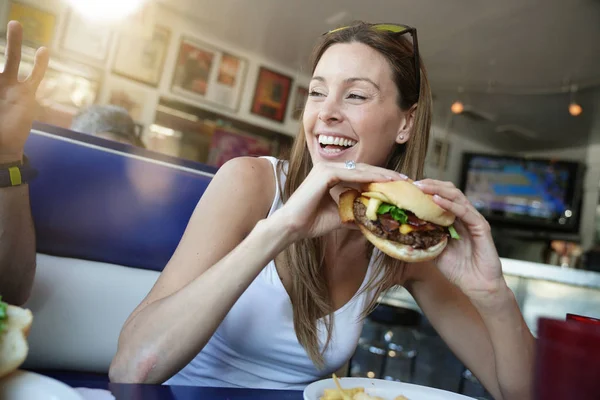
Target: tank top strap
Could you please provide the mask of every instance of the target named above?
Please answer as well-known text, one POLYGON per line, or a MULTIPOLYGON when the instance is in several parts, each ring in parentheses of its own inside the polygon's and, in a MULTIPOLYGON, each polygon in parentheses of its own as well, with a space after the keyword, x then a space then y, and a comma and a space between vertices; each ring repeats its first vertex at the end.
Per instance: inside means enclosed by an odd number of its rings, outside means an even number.
POLYGON ((275 181, 275 193, 268 215, 269 216, 279 208, 280 208, 282 204, 281 197, 281 189, 285 183, 285 177, 286 179, 284 168, 285 170, 286 164, 279 172, 278 166, 280 162, 286 163, 285 161, 281 161, 274 157, 270 156, 262 156, 261 158, 268 160, 272 165, 275 181))
MULTIPOLYGON (((286 179, 284 168, 280 170, 278 166, 281 161, 274 157, 270 156, 262 156, 261 158, 267 159, 271 163, 275 179, 275 193, 268 215, 269 216, 282 206, 281 193, 281 188, 285 183, 285 177, 286 179)), ((280 279, 273 259, 263 269, 259 275, 260 276, 267 281, 276 286, 280 286, 280 279)))

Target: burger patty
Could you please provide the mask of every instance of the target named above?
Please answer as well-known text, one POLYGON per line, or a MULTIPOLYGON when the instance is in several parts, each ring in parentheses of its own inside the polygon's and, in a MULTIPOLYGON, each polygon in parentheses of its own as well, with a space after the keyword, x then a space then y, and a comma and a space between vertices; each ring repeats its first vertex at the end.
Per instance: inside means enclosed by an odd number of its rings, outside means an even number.
POLYGON ((377 216, 379 220, 373 221, 366 216, 367 207, 357 198, 353 205, 354 215, 357 221, 367 228, 367 229, 380 238, 401 243, 402 244, 411 246, 417 249, 426 249, 435 245, 440 242, 449 235, 447 231, 440 226, 435 226, 435 228, 426 230, 416 230, 404 235, 397 229, 391 231, 384 228, 390 224, 385 219, 387 214, 377 216), (382 224, 382 216, 384 219, 384 224, 382 224))

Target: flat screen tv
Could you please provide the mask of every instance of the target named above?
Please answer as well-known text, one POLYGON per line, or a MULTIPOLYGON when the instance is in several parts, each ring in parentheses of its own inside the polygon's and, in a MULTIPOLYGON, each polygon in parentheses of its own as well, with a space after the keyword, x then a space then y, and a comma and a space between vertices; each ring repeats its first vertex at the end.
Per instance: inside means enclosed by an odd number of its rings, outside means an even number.
POLYGON ((581 202, 582 184, 585 168, 584 163, 543 159, 536 159, 476 153, 464 153, 460 187, 477 210, 493 225, 510 228, 520 227, 525 229, 539 231, 557 231, 567 233, 577 233, 579 229, 581 202))

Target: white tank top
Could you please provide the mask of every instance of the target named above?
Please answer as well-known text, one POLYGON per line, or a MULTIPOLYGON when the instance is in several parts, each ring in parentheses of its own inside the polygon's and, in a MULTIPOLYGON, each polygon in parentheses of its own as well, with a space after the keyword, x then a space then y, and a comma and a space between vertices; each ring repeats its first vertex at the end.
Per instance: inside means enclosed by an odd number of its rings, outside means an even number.
MULTIPOLYGON (((363 326, 360 316, 372 296, 366 291, 354 297, 334 313, 334 328, 332 339, 324 355, 325 369, 318 370, 298 341, 294 330, 291 300, 278 275, 274 261, 270 261, 245 291, 231 309, 204 348, 191 362, 164 384, 171 385, 182 385, 301 390, 311 382, 329 376, 344 365, 354 352, 363 326)), ((277 158, 265 157, 273 164, 276 180, 276 192, 269 215, 282 206, 279 188, 283 186, 285 175, 277 176, 277 158)), ((318 321, 321 343, 325 343, 326 335, 325 326, 322 319, 318 321)), ((361 290, 370 278, 373 268, 371 259, 361 290)))

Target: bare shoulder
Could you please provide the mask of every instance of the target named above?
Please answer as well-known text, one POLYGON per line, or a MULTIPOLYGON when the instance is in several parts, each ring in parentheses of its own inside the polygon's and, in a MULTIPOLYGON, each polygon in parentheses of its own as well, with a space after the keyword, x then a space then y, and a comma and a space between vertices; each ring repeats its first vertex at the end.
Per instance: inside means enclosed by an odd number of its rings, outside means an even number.
POLYGON ((272 164, 266 159, 250 157, 239 157, 226 162, 217 172, 200 200, 196 209, 203 209, 207 212, 219 210, 224 208, 231 208, 230 213, 237 214, 236 210, 243 210, 249 221, 254 223, 265 216, 275 194, 275 178, 272 164))
POLYGON ((275 177, 270 160, 247 157, 242 157, 228 161, 217 172, 199 201, 190 219, 182 237, 174 253, 162 272, 150 293, 132 314, 130 319, 145 306, 157 300, 165 297, 179 290, 220 260, 236 247, 253 228, 259 220, 266 217, 275 192, 275 177))

